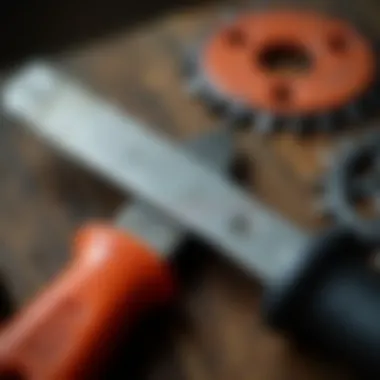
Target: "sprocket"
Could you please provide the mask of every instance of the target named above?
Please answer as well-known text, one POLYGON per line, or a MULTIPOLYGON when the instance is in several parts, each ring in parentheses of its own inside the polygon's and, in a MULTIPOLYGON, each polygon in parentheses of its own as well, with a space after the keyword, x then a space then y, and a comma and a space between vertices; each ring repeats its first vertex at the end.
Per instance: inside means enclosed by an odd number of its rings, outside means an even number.
POLYGON ((185 57, 184 70, 189 91, 224 118, 237 124, 241 122, 254 126, 257 131, 270 132, 283 129, 298 132, 321 131, 330 133, 341 127, 365 121, 375 110, 379 103, 378 59, 376 43, 349 22, 326 14, 308 10, 291 8, 283 9, 250 10, 237 15, 233 20, 224 21, 185 57), (282 58, 292 60, 292 70, 276 71, 276 62, 282 58), (296 71, 297 62, 302 64, 296 71))

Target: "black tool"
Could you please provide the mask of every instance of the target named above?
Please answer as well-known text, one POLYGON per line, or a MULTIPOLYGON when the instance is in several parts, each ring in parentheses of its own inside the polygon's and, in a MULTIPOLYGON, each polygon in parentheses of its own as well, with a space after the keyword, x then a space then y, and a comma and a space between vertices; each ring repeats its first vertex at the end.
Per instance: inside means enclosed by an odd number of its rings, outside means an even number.
POLYGON ((371 259, 376 252, 374 245, 346 228, 337 228, 321 235, 306 248, 307 254, 303 256, 304 260, 287 272, 277 284, 268 290, 264 299, 263 310, 265 318, 277 329, 290 335, 299 343, 314 350, 325 358, 343 361, 354 369, 359 378, 379 379, 380 373, 379 357, 380 353, 380 276, 376 267, 372 263, 371 259))

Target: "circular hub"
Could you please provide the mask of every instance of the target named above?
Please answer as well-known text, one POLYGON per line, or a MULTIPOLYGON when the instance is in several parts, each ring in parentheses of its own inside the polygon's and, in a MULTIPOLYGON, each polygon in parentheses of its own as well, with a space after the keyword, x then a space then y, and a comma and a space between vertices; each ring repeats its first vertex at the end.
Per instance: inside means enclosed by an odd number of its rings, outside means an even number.
POLYGON ((202 70, 209 83, 224 97, 239 101, 249 108, 266 110, 279 115, 297 115, 321 113, 349 104, 363 94, 374 80, 376 68, 376 59, 369 42, 348 23, 312 12, 300 11, 270 11, 246 14, 237 19, 234 23, 223 28, 205 43, 201 63, 202 70))

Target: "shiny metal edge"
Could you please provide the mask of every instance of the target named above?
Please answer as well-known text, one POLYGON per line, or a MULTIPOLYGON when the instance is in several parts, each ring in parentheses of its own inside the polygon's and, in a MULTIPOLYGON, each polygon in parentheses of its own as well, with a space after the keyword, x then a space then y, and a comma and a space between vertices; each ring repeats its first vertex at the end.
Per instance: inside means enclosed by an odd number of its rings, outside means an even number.
POLYGON ((27 66, 16 74, 4 87, 2 95, 3 108, 11 115, 21 120, 42 138, 60 150, 104 177, 124 191, 134 193, 142 200, 156 207, 188 229, 198 234, 226 254, 233 262, 265 282, 277 277, 278 272, 296 257, 307 236, 288 221, 262 205, 217 172, 202 164, 198 158, 188 154, 176 144, 145 127, 141 122, 121 113, 117 107, 98 97, 71 78, 47 64, 38 62, 27 66))

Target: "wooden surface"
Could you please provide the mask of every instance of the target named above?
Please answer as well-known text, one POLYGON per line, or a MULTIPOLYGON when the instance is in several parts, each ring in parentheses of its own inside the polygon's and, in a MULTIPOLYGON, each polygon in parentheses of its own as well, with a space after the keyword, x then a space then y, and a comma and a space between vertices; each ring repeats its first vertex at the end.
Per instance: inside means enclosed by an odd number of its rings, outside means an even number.
MULTIPOLYGON (((300 353, 285 340, 270 332, 261 322, 257 312, 260 295, 260 287, 214 255, 195 244, 179 259, 177 265, 183 279, 183 295, 174 309, 150 318, 137 329, 131 344, 119 353, 117 362, 125 369, 125 378, 210 380, 219 379, 282 380, 346 378, 343 373, 300 353)), ((124 199, 124 195, 118 193, 103 181, 61 158, 12 122, 2 119, 0 131, 0 211, 0 268, 14 299, 19 307, 33 296, 64 264, 68 258, 70 239, 77 226, 94 217, 110 217, 124 199)), ((63 67, 127 110, 155 126, 181 139, 218 126, 204 109, 185 94, 178 68, 183 46, 199 36, 199 31, 211 24, 222 7, 214 5, 199 5, 173 11, 153 12, 156 17, 144 22, 124 23, 118 18, 117 32, 101 39, 97 38, 86 41, 78 38, 73 45, 62 43, 64 51, 54 56, 63 67)), ((315 228, 321 225, 312 210, 314 196, 310 186, 320 169, 321 155, 329 144, 313 140, 302 143, 289 136, 279 136, 270 140, 255 136, 243 139, 241 146, 254 160, 251 190, 295 222, 307 228, 315 228)), ((85 1, 79 14, 88 15, 80 20, 74 3, 63 12, 52 12, 47 22, 51 32, 45 39, 47 50, 37 34, 19 36, 9 54, 14 60, 21 57, 20 51, 50 51, 55 37, 78 33, 84 29, 83 25, 100 23, 102 13, 97 7, 95 21, 88 16, 90 3, 85 1)), ((361 12, 375 23, 374 10, 379 8, 375 1, 361 1, 361 12)), ((49 6, 41 1, 41 9, 49 6)))

